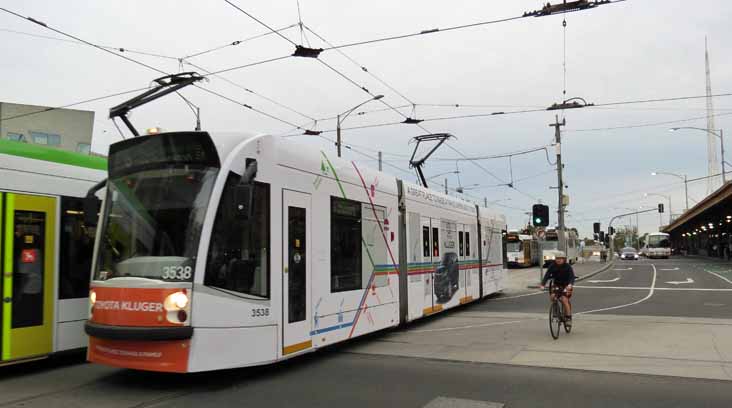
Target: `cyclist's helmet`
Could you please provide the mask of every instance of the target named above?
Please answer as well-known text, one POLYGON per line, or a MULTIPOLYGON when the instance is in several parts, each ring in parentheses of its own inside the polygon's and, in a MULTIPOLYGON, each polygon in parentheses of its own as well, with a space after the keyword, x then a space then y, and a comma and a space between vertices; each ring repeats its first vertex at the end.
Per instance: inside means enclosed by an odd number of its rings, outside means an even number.
POLYGON ((555 256, 555 259, 561 258, 566 259, 567 257, 565 253, 560 251, 561 252, 557 252, 555 256))

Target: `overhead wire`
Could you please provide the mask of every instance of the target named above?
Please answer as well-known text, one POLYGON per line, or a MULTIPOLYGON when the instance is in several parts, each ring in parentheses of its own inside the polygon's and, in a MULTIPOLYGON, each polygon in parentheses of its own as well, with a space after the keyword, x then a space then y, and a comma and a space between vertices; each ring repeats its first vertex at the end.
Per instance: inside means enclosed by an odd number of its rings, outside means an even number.
MULTIPOLYGON (((209 76, 215 77, 229 84, 267 101, 273 104, 310 120, 311 121, 316 121, 317 119, 313 117, 282 103, 275 100, 274 99, 259 93, 245 86, 231 80, 218 74, 213 74, 209 76)), ((204 74, 212 72, 198 64, 196 64, 186 61, 185 63, 199 70, 204 72, 204 74)))
POLYGON ((115 56, 128 60, 128 61, 151 70, 155 71, 164 75, 168 75, 168 73, 145 63, 115 52, 96 44, 85 40, 50 26, 46 23, 31 17, 27 17, 15 12, 2 7, 0 7, 0 11, 7 13, 45 28, 63 36, 70 38, 115 56))
MULTIPOLYGON (((101 47, 112 51, 123 52, 148 56, 172 60, 178 60, 178 57, 147 51, 143 51, 135 49, 131 49, 126 47, 119 47, 97 44, 101 47)), ((89 45, 81 41, 38 34, 8 29, 0 28, 0 31, 37 38, 69 43, 79 45, 89 45)))
POLYGON ((285 40, 294 46, 298 45, 290 39, 282 34, 282 33, 276 30, 259 19, 238 6, 229 0, 223 0, 227 3, 239 11, 266 28, 272 32, 285 40))
POLYGON ((55 110, 68 108, 76 106, 101 100, 107 99, 132 93, 144 91, 150 88, 148 87, 142 87, 134 89, 110 94, 102 96, 83 100, 59 106, 46 108, 31 112, 28 112, 11 116, 0 118, 0 121, 6 121, 38 114, 44 113, 55 110))
MULTIPOLYGON (((411 105, 415 105, 415 102, 406 96, 401 92, 378 76, 371 71, 364 65, 361 64, 349 55, 340 49, 336 49, 336 51, 355 65, 359 67, 363 71, 386 87, 399 96, 403 99, 410 103, 411 105)), ((322 36, 314 31, 311 27, 305 25, 304 27, 314 35, 330 47, 334 45, 331 43, 322 36)))
MULTIPOLYGON (((0 11, 8 13, 22 19, 27 20, 62 35, 96 48, 113 55, 167 76, 169 74, 157 68, 121 54, 115 53, 98 45, 52 27, 45 23, 31 17, 25 17, 17 13, 4 8, 0 7, 0 11)), ((208 93, 219 97, 270 118, 293 127, 298 125, 263 111, 248 104, 239 101, 215 91, 203 87, 197 84, 193 84, 193 86, 208 93)), ((212 75, 217 74, 220 72, 214 72, 206 75, 212 75)))
POLYGON ((294 23, 274 30, 274 32, 270 31, 249 37, 240 40, 236 40, 229 43, 193 53, 180 58, 181 60, 185 60, 207 54, 227 48, 240 45, 250 41, 272 35, 278 32, 285 31, 299 25, 298 23, 294 23))

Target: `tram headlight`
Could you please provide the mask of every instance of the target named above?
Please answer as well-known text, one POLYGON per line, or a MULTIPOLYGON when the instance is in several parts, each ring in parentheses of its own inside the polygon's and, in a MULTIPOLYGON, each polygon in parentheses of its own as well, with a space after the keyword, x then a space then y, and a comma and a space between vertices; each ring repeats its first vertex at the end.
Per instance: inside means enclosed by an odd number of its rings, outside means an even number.
POLYGON ((189 302, 189 296, 184 292, 176 292, 167 296, 165 303, 165 308, 169 310, 181 310, 186 308, 189 302))
POLYGON ((90 306, 91 304, 92 308, 96 302, 96 293, 94 290, 90 290, 89 295, 90 306))

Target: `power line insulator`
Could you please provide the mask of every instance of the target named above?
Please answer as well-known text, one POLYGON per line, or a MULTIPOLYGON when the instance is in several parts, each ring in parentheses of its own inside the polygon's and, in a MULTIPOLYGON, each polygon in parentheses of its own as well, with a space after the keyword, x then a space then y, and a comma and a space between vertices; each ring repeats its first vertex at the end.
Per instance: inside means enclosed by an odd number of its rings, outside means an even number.
POLYGON ((297 45, 295 52, 291 55, 297 57, 315 58, 317 59, 323 50, 322 48, 314 48, 306 47, 301 45, 297 45))

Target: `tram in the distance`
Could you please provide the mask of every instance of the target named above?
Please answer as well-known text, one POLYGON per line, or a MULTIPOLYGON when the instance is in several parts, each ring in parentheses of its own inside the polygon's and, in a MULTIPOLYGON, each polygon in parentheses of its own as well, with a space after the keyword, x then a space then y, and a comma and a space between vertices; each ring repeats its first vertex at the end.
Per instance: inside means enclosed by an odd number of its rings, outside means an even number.
POLYGON ((90 317, 85 327, 90 338, 88 357, 91 362, 143 370, 191 372, 266 364, 437 313, 500 291, 506 280, 502 240, 506 219, 472 203, 438 193, 280 138, 196 132, 175 132, 132 138, 110 146, 109 179, 96 239, 90 296, 90 317))
POLYGON ((0 290, 2 301, 0 305, 0 365, 11 364, 45 357, 58 352, 85 348, 88 342, 84 332, 84 324, 88 317, 89 274, 94 240, 94 228, 84 224, 84 197, 90 188, 104 179, 107 164, 105 159, 16 141, 0 140, 0 290))

